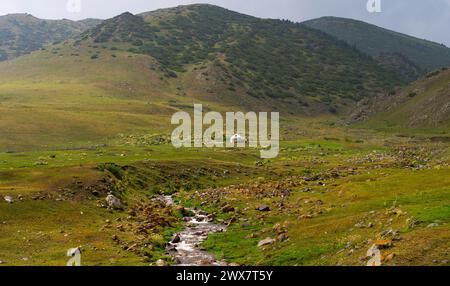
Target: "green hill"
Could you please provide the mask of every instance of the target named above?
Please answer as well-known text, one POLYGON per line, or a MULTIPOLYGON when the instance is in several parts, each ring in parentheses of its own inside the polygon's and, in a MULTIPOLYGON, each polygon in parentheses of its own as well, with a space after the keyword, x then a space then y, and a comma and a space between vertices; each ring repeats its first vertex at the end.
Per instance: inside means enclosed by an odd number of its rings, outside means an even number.
POLYGON ((100 20, 88 19, 81 21, 59 20, 42 20, 34 17, 28 14, 11 14, 4 16, 0 16, 0 61, 11 59, 37 50, 48 44, 55 42, 64 40, 77 34, 100 23, 100 20))
POLYGON ((277 20, 264 20, 244 15, 211 5, 191 5, 136 15, 126 13, 105 21, 77 36, 22 57, 0 64, 0 103, 2 136, 0 145, 3 149, 44 148, 51 146, 78 146, 87 142, 104 142, 120 133, 165 132, 170 128, 170 116, 179 109, 191 110, 194 103, 204 103, 210 109, 221 111, 239 110, 268 111, 280 110, 281 116, 322 115, 348 111, 361 99, 382 94, 406 82, 405 78, 385 70, 368 57, 327 35, 299 24, 277 20))
POLYGON ((416 38, 406 35, 385 29, 360 21, 349 19, 333 17, 324 17, 302 23, 307 26, 321 31, 346 42, 360 51, 371 56, 383 66, 401 74, 413 80, 434 70, 450 65, 450 49, 443 45, 429 41, 416 38))
POLYGON ((393 94, 378 97, 365 104, 360 107, 353 117, 355 119, 368 119, 364 124, 371 127, 380 128, 425 128, 440 129, 448 131, 450 124, 450 71, 447 69, 443 69, 431 73, 405 88, 393 94))
POLYGON ((300 25, 289 22, 276 20, 264 20, 244 15, 211 5, 190 5, 147 13, 137 16, 126 13, 107 21, 83 34, 83 40, 90 40, 95 43, 106 43, 123 42, 131 44, 130 52, 148 55, 156 59, 167 76, 173 77, 189 71, 189 67, 193 65, 211 64, 218 72, 217 77, 232 91, 243 91, 253 97, 263 99, 272 98, 299 101, 307 105, 309 101, 324 103, 332 107, 335 103, 340 104, 344 100, 354 101, 404 82, 404 78, 397 76, 378 67, 368 58, 352 50, 347 46, 329 37, 300 25))

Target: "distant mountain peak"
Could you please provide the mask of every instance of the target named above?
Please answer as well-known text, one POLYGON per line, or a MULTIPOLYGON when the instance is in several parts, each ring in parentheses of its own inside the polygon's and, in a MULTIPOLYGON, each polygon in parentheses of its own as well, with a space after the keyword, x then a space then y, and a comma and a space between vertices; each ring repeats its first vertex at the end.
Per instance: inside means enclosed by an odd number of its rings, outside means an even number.
POLYGON ((121 20, 131 19, 137 16, 135 16, 135 15, 130 12, 126 11, 128 12, 125 12, 111 19, 123 19, 121 20))
POLYGON ((87 36, 97 43, 113 41, 116 42, 126 42, 138 45, 142 44, 142 40, 150 39, 152 35, 152 31, 148 25, 141 16, 134 15, 128 11, 113 18, 104 21, 97 26, 86 31, 82 36, 85 37, 87 36))

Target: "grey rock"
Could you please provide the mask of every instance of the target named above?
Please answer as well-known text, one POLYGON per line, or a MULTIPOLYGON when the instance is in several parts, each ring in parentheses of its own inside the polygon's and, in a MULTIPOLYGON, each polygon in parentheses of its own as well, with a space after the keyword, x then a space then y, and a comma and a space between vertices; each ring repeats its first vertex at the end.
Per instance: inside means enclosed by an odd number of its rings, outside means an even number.
POLYGON ((271 245, 275 243, 275 239, 273 239, 269 237, 265 239, 260 241, 258 244, 258 247, 266 246, 267 245, 271 245))
POLYGON ((262 205, 258 207, 257 208, 256 210, 264 212, 266 212, 270 211, 270 207, 266 205, 262 205))
POLYGON ((439 224, 437 223, 432 223, 428 225, 427 228, 432 228, 439 227, 439 224))
POLYGON ((156 261, 156 266, 160 267, 164 267, 168 266, 168 263, 165 261, 161 259, 160 259, 156 261))
POLYGON ((112 195, 108 195, 106 198, 106 201, 109 207, 113 209, 121 209, 123 208, 122 203, 118 198, 112 195))
POLYGON ((171 242, 177 244, 175 243, 179 243, 181 240, 181 238, 179 234, 176 234, 172 240, 171 242))

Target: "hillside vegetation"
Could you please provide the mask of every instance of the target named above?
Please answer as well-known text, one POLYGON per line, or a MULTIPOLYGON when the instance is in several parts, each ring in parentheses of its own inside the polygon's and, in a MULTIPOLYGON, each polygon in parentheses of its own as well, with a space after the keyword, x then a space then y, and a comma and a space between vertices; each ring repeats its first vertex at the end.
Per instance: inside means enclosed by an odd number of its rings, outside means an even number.
POLYGON ((44 20, 36 18, 28 14, 11 14, 4 16, 0 16, 0 61, 2 61, 18 57, 40 49, 45 45, 64 40, 76 35, 89 28, 93 27, 102 21, 94 19, 88 19, 80 21, 60 20, 44 20))
POLYGON ((179 73, 187 72, 192 65, 210 64, 218 71, 215 79, 221 81, 230 91, 244 91, 250 96, 261 99, 270 98, 292 100, 307 104, 312 100, 327 104, 333 110, 346 100, 354 101, 402 83, 402 78, 387 72, 377 66, 368 58, 329 37, 294 23, 276 20, 263 20, 209 5, 191 5, 151 12, 136 16, 126 13, 107 21, 83 34, 85 40, 91 39, 96 43, 127 42, 133 45, 128 51, 151 56, 156 59, 165 73, 173 78, 179 73))
POLYGON ((360 105, 354 115, 354 119, 360 119, 369 118, 365 124, 374 127, 383 128, 439 128, 447 131, 450 126, 450 71, 447 69, 441 69, 431 73, 405 88, 393 93, 375 98, 360 105))
POLYGON ((410 36, 385 29, 363 22, 357 20, 334 17, 324 17, 302 23, 309 27, 319 30, 347 43, 362 52, 371 56, 383 66, 403 75, 412 80, 427 73, 440 68, 450 66, 450 49, 444 45, 416 38, 410 36))
POLYGON ((96 143, 101 144, 121 133, 139 133, 149 129, 156 133, 165 132, 170 128, 170 115, 180 109, 191 110, 194 102, 207 104, 209 109, 224 111, 240 109, 257 111, 278 110, 284 116, 312 115, 319 116, 345 112, 361 99, 382 94, 405 82, 403 78, 381 68, 371 59, 326 35, 300 25, 284 21, 259 19, 209 5, 191 5, 137 15, 126 13, 105 21, 79 35, 17 59, 0 63, 0 100, 2 136, 0 146, 7 150, 21 150, 25 148, 46 148, 58 146, 77 146, 96 143))

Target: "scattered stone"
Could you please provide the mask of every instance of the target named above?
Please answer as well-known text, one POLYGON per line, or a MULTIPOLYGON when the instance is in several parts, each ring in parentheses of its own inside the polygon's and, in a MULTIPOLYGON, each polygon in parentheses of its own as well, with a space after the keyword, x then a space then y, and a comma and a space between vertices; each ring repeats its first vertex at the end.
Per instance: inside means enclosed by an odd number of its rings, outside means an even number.
POLYGON ((300 220, 311 219, 314 217, 311 215, 302 215, 297 218, 300 220))
POLYGON ((408 228, 412 229, 416 227, 419 223, 416 219, 412 218, 410 218, 406 220, 407 224, 408 224, 408 228))
POLYGON ((106 201, 109 207, 113 209, 123 209, 121 201, 116 197, 112 195, 108 195, 106 198, 106 201))
POLYGON ((138 245, 139 244, 135 243, 130 246, 128 246, 126 250, 131 252, 135 251, 138 246, 138 245))
POLYGON ((379 253, 379 249, 378 248, 375 244, 371 246, 368 250, 366 254, 367 257, 373 257, 378 251, 379 253))
POLYGON ((384 256, 384 261, 387 262, 392 261, 394 259, 395 255, 395 253, 392 253, 388 254, 385 258, 384 256))
POLYGON ((428 225, 427 228, 434 228, 439 227, 439 224, 437 223, 432 223, 428 225))
POLYGON ((269 237, 265 239, 260 241, 258 244, 258 247, 260 247, 268 245, 273 245, 271 244, 275 243, 275 240, 269 237))
POLYGON ((255 209, 262 212, 266 212, 270 211, 270 207, 266 205, 262 205, 258 207, 255 209))
POLYGON ((181 238, 179 234, 176 234, 172 240, 172 241, 170 242, 175 244, 180 242, 181 240, 181 238))
POLYGON ((371 246, 367 252, 366 255, 371 258, 367 263, 367 266, 381 266, 381 262, 382 258, 381 252, 376 244, 375 244, 371 246))
POLYGON ((75 247, 77 248, 70 248, 67 252, 67 256, 72 257, 76 255, 77 254, 81 253, 81 251, 80 247, 75 247))
POLYGON ((164 267, 168 266, 168 263, 165 261, 161 259, 160 259, 156 261, 156 266, 160 267, 164 267))
POLYGON ((289 238, 289 236, 285 233, 283 233, 279 235, 277 239, 279 240, 277 241, 283 242, 288 240, 289 238))
POLYGON ((255 238, 258 236, 254 233, 250 233, 252 234, 246 236, 245 238, 247 239, 251 238, 255 238))
POLYGON ((401 210, 401 209, 393 207, 394 208, 391 208, 388 212, 388 214, 394 215, 401 216, 405 214, 406 213, 401 210))
POLYGON ((251 226, 251 224, 247 222, 243 223, 242 226, 241 224, 242 228, 247 228, 251 226))
POLYGON ((12 197, 10 196, 5 196, 4 199, 7 203, 12 204, 14 201, 12 197))
POLYGON ((235 208, 228 204, 223 207, 222 208, 222 212, 226 213, 233 212, 234 212, 235 208))
POLYGON ((378 253, 374 255, 374 257, 370 259, 367 263, 367 266, 377 267, 382 265, 381 262, 381 252, 378 252, 378 253))
POLYGON ((376 240, 373 242, 375 246, 379 249, 386 249, 392 247, 392 241, 390 240, 376 240))

